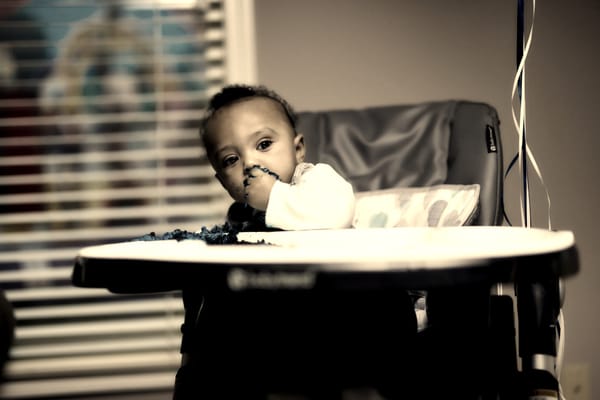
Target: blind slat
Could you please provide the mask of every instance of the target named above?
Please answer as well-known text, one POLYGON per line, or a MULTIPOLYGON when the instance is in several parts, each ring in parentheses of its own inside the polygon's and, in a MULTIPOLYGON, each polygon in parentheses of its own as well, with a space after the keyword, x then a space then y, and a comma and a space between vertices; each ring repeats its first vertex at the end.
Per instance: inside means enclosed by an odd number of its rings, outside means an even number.
POLYGON ((188 216, 192 213, 199 217, 203 216, 208 217, 223 209, 218 205, 203 205, 196 202, 188 202, 179 204, 172 204, 167 207, 153 204, 147 205, 137 205, 133 207, 112 207, 92 208, 73 210, 46 212, 37 212, 14 214, 2 217, 5 224, 44 223, 49 223, 58 222, 63 223, 75 221, 95 221, 142 218, 151 220, 182 217, 188 216))
POLYGON ((133 314, 155 313, 159 310, 165 313, 182 313, 182 306, 181 299, 166 296, 162 298, 155 298, 130 301, 121 301, 115 304, 84 304, 57 306, 50 306, 30 307, 17 310, 15 314, 18 320, 63 318, 70 317, 113 316, 133 314))
POLYGON ((168 224, 164 221, 159 223, 150 223, 142 225, 121 227, 115 226, 110 226, 99 228, 84 227, 71 229, 58 229, 50 231, 35 231, 24 233, 7 233, 3 235, 2 241, 4 245, 13 244, 23 244, 23 254, 17 254, 14 250, 9 253, 0 253, 0 261, 6 262, 24 260, 46 260, 51 256, 60 259, 67 255, 73 256, 77 251, 67 247, 66 250, 52 249, 53 242, 76 241, 85 241, 96 240, 101 243, 110 240, 114 242, 123 241, 138 237, 150 232, 163 233, 177 228, 192 231, 198 230, 203 226, 210 226, 223 222, 227 207, 216 205, 210 205, 220 211, 217 215, 204 218, 192 217, 186 220, 184 227, 182 223, 178 225, 168 224), (30 243, 43 242, 48 244, 48 249, 38 250, 30 243))
POLYGON ((38 345, 23 345, 16 347, 11 350, 11 359, 15 361, 22 359, 43 357, 93 354, 124 352, 140 352, 146 350, 162 350, 179 351, 181 342, 176 335, 162 335, 160 336, 128 338, 116 338, 112 337, 104 340, 95 340, 92 345, 88 342, 55 343, 38 345))
MULTIPOLYGON (((26 301, 34 301, 75 299, 96 298, 114 298, 114 294, 105 289, 71 288, 72 287, 52 288, 37 288, 17 289, 9 289, 5 290, 5 294, 8 300, 16 303, 26 301)), ((17 335, 21 330, 21 328, 17 330, 17 335)))
MULTIPOLYGON (((12 270, 4 271, 0 270, 0 283, 13 282, 20 282, 25 283, 33 281, 56 280, 65 280, 70 279, 72 272, 72 266, 58 268, 28 269, 12 270)), ((19 315, 19 310, 17 310, 17 319, 22 318, 19 315)))
MULTIPOLYGON (((7 185, 26 184, 42 184, 65 183, 96 181, 116 182, 132 180, 154 179, 155 169, 135 167, 126 169, 117 174, 113 173, 109 174, 104 171, 59 172, 54 172, 46 174, 29 174, 0 177, 0 183, 7 185)), ((214 171, 207 165, 201 165, 189 167, 169 167, 165 169, 168 179, 199 178, 204 178, 214 176, 214 171)))
MULTIPOLYGON (((8 242, 5 244, 14 244, 21 245, 17 250, 13 250, 9 252, 0 252, 0 263, 8 264, 12 263, 17 264, 38 263, 45 263, 49 260, 73 260, 80 247, 74 248, 63 247, 61 248, 51 248, 51 240, 45 243, 50 248, 35 249, 27 240, 27 236, 23 234, 11 234, 12 243, 8 242)), ((24 281, 29 280, 26 277, 30 276, 30 272, 39 268, 28 268, 22 265, 18 273, 23 273, 24 281)), ((66 238, 56 238, 56 240, 65 240, 70 239, 75 240, 77 237, 76 231, 66 238)), ((12 270, 6 273, 8 277, 16 271, 12 270)), ((43 276, 40 271, 40 280, 43 276)), ((3 281, 7 283, 8 279, 3 281)))
POLYGON ((24 360, 17 362, 8 364, 5 369, 5 374, 7 378, 12 379, 35 378, 53 376, 60 371, 60 375, 71 374, 75 374, 79 375, 84 374, 110 372, 117 370, 133 369, 138 371, 159 368, 163 369, 167 368, 172 369, 177 367, 180 362, 175 352, 153 351, 154 352, 136 353, 129 353, 109 355, 79 356, 64 358, 59 357, 55 358, 34 360, 24 360))
MULTIPOLYGON (((108 113, 94 114, 83 114, 69 115, 28 117, 0 118, 0 127, 46 126, 66 125, 79 125, 83 126, 104 123, 117 123, 130 124, 136 122, 156 123, 161 121, 166 122, 180 122, 183 120, 195 120, 199 118, 200 114, 199 110, 173 110, 166 113, 159 113, 147 111, 139 112, 108 113)), ((218 74, 223 74, 225 71, 219 71, 218 74)))
MULTIPOLYGON (((163 185, 137 188, 77 190, 76 191, 68 190, 52 193, 43 193, 35 197, 38 204, 69 201, 90 201, 115 200, 132 198, 149 200, 157 198, 157 194, 164 190, 169 192, 166 194, 170 197, 184 196, 187 197, 202 196, 206 197, 220 195, 223 189, 217 182, 213 182, 203 187, 196 185, 179 185, 167 186, 163 185)), ((31 194, 26 194, 22 195, 12 195, 0 197, 0 204, 17 204, 30 203, 32 199, 31 194)), ((3 222, 9 222, 4 217, 0 217, 3 222)), ((171 177, 166 173, 165 181, 171 177)))
POLYGON ((161 317, 153 318, 142 317, 134 319, 128 319, 120 321, 105 321, 101 320, 92 322, 78 323, 77 322, 56 324, 47 324, 43 326, 24 326, 17 330, 15 337, 17 341, 21 340, 44 339, 62 339, 83 336, 93 337, 103 335, 117 334, 121 335, 128 334, 147 334, 152 331, 161 332, 175 332, 177 336, 184 318, 169 314, 168 318, 161 317))
MULTIPOLYGON (((152 43, 156 46, 161 46, 171 44, 190 44, 194 45, 198 43, 217 42, 223 41, 225 37, 225 33, 221 27, 212 27, 203 32, 190 33, 182 38, 176 38, 161 36, 152 43)), ((106 47, 112 47, 117 48, 123 45, 123 41, 118 38, 114 38, 98 35, 88 35, 87 40, 87 44, 91 46, 106 47)), ((21 48, 60 47, 61 43, 54 42, 43 40, 21 40, 13 42, 12 46, 16 48, 21 48)), ((115 28, 116 25, 110 23, 91 21, 87 27, 94 29, 99 33, 110 28, 115 28)), ((138 24, 138 20, 132 20, 131 24, 138 24)), ((137 53, 142 55, 145 53, 137 53)), ((143 29, 143 26, 138 27, 143 29)), ((138 48, 138 51, 143 50, 138 48)))
POLYGON ((166 372, 142 373, 127 373, 110 375, 63 378, 41 379, 10 382, 4 382, 0 387, 0 398, 7 399, 24 399, 82 395, 99 393, 112 393, 133 392, 143 390, 165 390, 173 387, 174 381, 174 374, 171 370, 166 372))
POLYGON ((85 165, 104 164, 111 162, 121 162, 150 161, 154 160, 161 161, 166 160, 189 159, 195 160, 200 158, 198 148, 152 149, 126 150, 116 151, 92 151, 84 153, 57 155, 27 156, 9 156, 0 158, 0 166, 13 166, 34 165, 45 166, 65 164, 81 164, 85 165))
POLYGON ((183 140, 198 139, 198 128, 184 129, 176 129, 170 128, 160 129, 159 133, 156 128, 142 130, 136 129, 128 130, 127 135, 123 135, 121 131, 111 132, 105 131, 100 135, 80 133, 71 133, 57 136, 41 134, 34 136, 0 137, 0 146, 4 147, 17 146, 33 146, 44 147, 79 144, 83 142, 97 144, 116 143, 125 144, 143 142, 147 141, 151 138, 155 140, 156 146, 169 144, 169 142, 176 143, 183 140))

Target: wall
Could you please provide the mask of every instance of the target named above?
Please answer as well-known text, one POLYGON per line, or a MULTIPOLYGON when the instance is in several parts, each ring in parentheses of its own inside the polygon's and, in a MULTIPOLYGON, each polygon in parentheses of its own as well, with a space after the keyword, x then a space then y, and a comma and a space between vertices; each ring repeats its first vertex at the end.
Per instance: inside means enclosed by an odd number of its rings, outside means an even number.
MULTIPOLYGON (((456 98, 484 101, 494 105, 500 113, 506 164, 515 153, 517 143, 511 115, 511 88, 515 69, 516 1, 464 0, 455 2, 378 0, 368 2, 357 0, 304 1, 256 0, 256 11, 258 66, 259 81, 276 89, 300 110, 352 107, 456 98)), ((595 344, 600 322, 600 314, 594 308, 600 304, 600 293, 596 290, 600 281, 600 248, 594 239, 598 216, 600 158, 596 155, 600 144, 596 119, 600 104, 598 95, 600 63, 599 50, 600 25, 595 23, 600 16, 600 3, 596 0, 546 0, 537 4, 533 43, 527 70, 528 140, 540 166, 552 200, 552 228, 571 230, 575 233, 581 257, 581 273, 566 282, 567 298, 564 309, 566 321, 566 364, 586 363, 591 367, 592 393, 600 393, 600 348, 595 344)), ((516 172, 506 180, 506 207, 512 220, 518 223, 519 178, 516 172)), ((546 199, 539 182, 533 179, 533 204, 534 226, 546 227, 546 199)))

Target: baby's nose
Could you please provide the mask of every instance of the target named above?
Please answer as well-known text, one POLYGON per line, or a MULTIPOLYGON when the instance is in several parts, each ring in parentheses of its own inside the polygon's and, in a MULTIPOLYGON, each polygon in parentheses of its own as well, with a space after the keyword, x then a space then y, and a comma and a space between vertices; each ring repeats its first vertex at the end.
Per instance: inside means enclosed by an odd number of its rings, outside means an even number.
POLYGON ((243 162, 244 170, 244 175, 248 175, 251 171, 252 169, 260 166, 260 163, 257 161, 259 160, 251 159, 244 159, 244 164, 243 162))

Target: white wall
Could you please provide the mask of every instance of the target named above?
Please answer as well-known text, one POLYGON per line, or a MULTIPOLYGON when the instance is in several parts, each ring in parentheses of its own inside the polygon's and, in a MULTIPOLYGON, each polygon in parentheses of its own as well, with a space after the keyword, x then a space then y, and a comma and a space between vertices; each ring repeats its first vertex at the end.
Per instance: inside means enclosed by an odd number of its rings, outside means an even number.
MULTIPOLYGON (((496 0, 426 1, 364 0, 256 0, 256 14, 259 81, 272 87, 290 100, 298 110, 352 107, 456 98, 484 101, 494 105, 500 113, 506 164, 516 150, 516 135, 512 124, 510 94, 515 67, 516 1, 496 0)), ((600 347, 596 343, 600 322, 600 295, 597 289, 600 285, 600 249, 595 238, 595 228, 599 221, 597 207, 599 202, 600 140, 597 118, 599 112, 600 30, 600 3, 596 0, 547 0, 538 2, 532 51, 527 69, 528 127, 529 142, 540 165, 551 196, 553 229, 574 230, 581 257, 581 273, 566 282, 566 364, 589 363, 592 382, 600 382, 600 347)), ((518 221, 518 177, 516 173, 510 176, 506 184, 507 209, 513 221, 518 221)), ((546 204, 539 183, 534 180, 534 226, 546 227, 546 204)), ((591 394, 600 394, 600 383, 595 383, 591 394)))

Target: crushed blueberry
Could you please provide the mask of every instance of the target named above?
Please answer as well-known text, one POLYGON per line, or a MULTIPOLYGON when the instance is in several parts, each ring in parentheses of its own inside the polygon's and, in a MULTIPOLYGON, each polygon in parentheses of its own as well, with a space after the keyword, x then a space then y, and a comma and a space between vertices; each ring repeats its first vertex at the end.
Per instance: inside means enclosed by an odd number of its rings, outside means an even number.
POLYGON ((175 240, 179 241, 186 240, 202 240, 209 244, 234 244, 238 243, 237 235, 238 231, 234 229, 227 223, 223 225, 218 225, 211 228, 203 227, 197 232, 193 232, 185 230, 177 229, 158 235, 154 232, 132 239, 132 241, 143 241, 166 240, 175 240))

